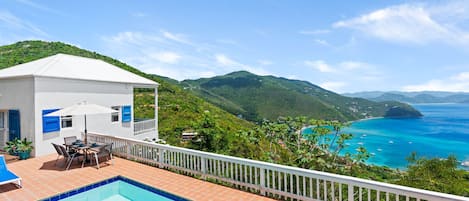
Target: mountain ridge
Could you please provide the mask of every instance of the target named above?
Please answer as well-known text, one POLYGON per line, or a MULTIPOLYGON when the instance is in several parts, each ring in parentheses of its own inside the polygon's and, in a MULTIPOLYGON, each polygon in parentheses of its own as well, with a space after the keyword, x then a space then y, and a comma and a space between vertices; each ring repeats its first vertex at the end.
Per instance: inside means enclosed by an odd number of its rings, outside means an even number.
POLYGON ((394 91, 387 92, 383 91, 371 91, 369 92, 344 93, 343 95, 351 97, 359 97, 368 99, 374 101, 397 101, 409 103, 413 104, 420 103, 469 103, 469 92, 457 92, 435 91, 408 92, 394 91))
POLYGON ((193 92, 208 101, 236 115, 241 116, 252 121, 257 121, 264 118, 273 120, 281 116, 307 116, 313 118, 346 121, 355 120, 373 117, 418 117, 422 115, 410 106, 405 104, 394 102, 383 102, 379 103, 360 98, 351 98, 342 96, 336 93, 322 88, 309 82, 300 80, 295 80, 268 75, 269 76, 259 76, 246 71, 237 71, 220 76, 216 76, 211 78, 203 78, 192 80, 184 80, 180 83, 185 89, 193 92), (386 113, 391 109, 400 108, 400 112, 386 113))

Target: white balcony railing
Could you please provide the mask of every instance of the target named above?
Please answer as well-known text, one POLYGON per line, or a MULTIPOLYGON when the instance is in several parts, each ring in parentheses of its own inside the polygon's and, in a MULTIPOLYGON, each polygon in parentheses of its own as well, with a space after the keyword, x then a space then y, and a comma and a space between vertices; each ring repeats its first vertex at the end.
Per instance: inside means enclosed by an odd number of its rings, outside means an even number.
POLYGON ((114 143, 113 153, 122 157, 157 166, 161 168, 171 169, 181 173, 208 178, 220 183, 251 192, 272 197, 278 199, 289 200, 338 201, 346 200, 351 201, 391 200, 395 201, 444 200, 469 200, 469 198, 402 186, 334 174, 252 160, 210 153, 167 145, 163 145, 130 139, 97 134, 88 134, 88 140, 104 143, 114 143))
POLYGON ((156 130, 156 120, 154 119, 148 119, 150 120, 146 120, 135 122, 134 123, 134 135, 136 135, 156 130))

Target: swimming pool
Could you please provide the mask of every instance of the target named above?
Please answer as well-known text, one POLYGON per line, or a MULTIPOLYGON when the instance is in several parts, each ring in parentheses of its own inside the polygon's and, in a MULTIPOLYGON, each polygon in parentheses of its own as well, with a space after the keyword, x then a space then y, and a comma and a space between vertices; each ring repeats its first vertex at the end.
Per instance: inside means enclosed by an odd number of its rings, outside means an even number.
POLYGON ((131 201, 144 200, 167 201, 188 201, 188 199, 166 192, 130 179, 122 176, 118 176, 70 191, 44 199, 42 201, 54 201, 58 200, 67 201, 131 201))

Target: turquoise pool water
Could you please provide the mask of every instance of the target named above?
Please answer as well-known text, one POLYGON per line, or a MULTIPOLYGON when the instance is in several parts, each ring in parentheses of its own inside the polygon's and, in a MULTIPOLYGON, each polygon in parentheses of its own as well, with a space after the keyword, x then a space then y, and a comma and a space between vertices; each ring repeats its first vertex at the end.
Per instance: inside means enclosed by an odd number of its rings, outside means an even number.
POLYGON ((156 194, 146 190, 130 184, 123 181, 117 181, 112 183, 78 194, 61 200, 65 201, 88 201, 92 200, 111 201, 119 201, 142 200, 148 200, 169 201, 173 201, 173 199, 170 199, 158 194, 156 194))
POLYGON ((54 200, 71 201, 151 201, 186 201, 187 199, 177 196, 138 182, 129 179, 121 176, 113 178, 77 189, 48 198, 42 200, 50 201, 54 200))

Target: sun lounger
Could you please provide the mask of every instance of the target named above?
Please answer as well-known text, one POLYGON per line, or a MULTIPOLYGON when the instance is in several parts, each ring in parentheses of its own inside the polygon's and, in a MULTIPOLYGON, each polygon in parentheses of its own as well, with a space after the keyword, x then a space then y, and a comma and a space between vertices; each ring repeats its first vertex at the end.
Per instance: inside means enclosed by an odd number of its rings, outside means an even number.
POLYGON ((22 187, 21 182, 21 178, 16 175, 7 168, 4 155, 0 155, 0 185, 1 185, 9 183, 17 182, 17 184, 20 188, 22 187))

